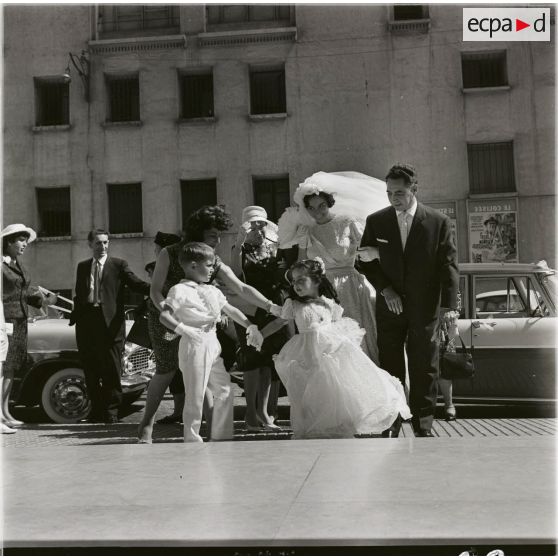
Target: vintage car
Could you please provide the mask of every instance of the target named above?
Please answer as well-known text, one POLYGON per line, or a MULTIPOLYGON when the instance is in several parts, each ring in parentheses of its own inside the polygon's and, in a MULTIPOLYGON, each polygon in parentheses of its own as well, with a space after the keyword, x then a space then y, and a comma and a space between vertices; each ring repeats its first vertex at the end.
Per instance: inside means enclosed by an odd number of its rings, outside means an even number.
POLYGON ((557 280, 554 270, 549 269, 545 261, 537 264, 459 264, 461 307, 459 325, 460 334, 467 347, 472 348, 476 371, 473 380, 454 380, 454 398, 458 400, 482 399, 494 402, 512 400, 552 402, 555 398, 555 362, 557 323, 557 280))
MULTIPOLYGON (((76 345, 74 326, 69 326, 69 320, 44 317, 29 319, 28 352, 27 361, 15 378, 12 396, 14 405, 36 406, 40 405, 48 417, 56 423, 74 423, 86 417, 90 411, 90 401, 87 394, 83 371, 76 345)), ((123 404, 129 404, 138 399, 144 391, 154 371, 152 351, 134 344, 127 342, 124 350, 121 382, 123 391, 123 404)), ((128 332, 133 322, 127 320, 126 327, 128 332)))

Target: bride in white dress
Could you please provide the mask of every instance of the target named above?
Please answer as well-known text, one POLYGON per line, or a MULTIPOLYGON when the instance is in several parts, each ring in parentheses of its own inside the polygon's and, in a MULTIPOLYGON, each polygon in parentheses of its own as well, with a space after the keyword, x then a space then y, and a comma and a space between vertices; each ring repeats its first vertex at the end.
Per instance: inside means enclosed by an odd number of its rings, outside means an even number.
MULTIPOLYGON (((367 216, 389 205, 385 182, 356 172, 334 173, 317 172, 299 185, 293 197, 297 207, 287 209, 278 222, 279 248, 299 247, 298 260, 319 257, 324 261, 326 274, 336 290, 345 316, 355 319, 366 332, 361 345, 362 349, 374 362, 378 364, 377 334, 375 314, 375 291, 366 278, 355 269, 354 265, 367 216)), ((370 260, 378 255, 362 254, 364 260, 370 260)))

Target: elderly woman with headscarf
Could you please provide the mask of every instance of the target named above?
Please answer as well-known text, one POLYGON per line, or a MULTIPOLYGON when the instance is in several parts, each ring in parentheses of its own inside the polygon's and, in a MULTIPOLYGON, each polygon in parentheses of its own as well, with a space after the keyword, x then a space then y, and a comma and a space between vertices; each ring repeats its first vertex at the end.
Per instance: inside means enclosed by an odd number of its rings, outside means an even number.
POLYGON ((3 229, 0 234, 2 241, 3 254, 2 259, 2 297, 4 316, 7 327, 12 330, 8 338, 8 349, 5 361, 2 368, 1 390, 2 394, 1 421, 10 428, 24 424, 12 416, 9 407, 9 402, 15 375, 25 362, 27 355, 27 333, 28 305, 40 309, 45 303, 49 305, 56 302, 56 295, 43 295, 36 287, 31 287, 29 274, 21 262, 21 258, 28 244, 34 241, 37 236, 34 230, 22 224, 12 224, 3 229))

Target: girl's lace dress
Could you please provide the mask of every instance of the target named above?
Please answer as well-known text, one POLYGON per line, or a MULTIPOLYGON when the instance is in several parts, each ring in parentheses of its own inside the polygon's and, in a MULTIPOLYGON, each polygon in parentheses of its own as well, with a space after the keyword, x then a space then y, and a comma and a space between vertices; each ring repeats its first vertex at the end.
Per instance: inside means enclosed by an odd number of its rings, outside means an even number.
POLYGON ((390 427, 400 413, 405 420, 411 416, 401 383, 395 378, 375 365, 361 349, 360 345, 364 332, 354 320, 342 317, 343 309, 330 299, 323 297, 306 303, 288 299, 283 307, 281 317, 285 319, 295 319, 299 333, 290 339, 275 358, 276 369, 287 390, 291 407, 291 423, 295 438, 350 438, 355 434, 380 433, 390 427))

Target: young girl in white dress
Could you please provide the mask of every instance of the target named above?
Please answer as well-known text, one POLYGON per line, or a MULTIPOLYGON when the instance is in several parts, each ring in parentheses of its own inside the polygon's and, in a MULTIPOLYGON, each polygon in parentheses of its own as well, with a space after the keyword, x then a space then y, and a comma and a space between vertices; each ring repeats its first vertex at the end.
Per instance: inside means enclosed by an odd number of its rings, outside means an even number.
POLYGON ((398 380, 374 364, 359 346, 365 331, 352 319, 342 317, 343 309, 338 303, 335 291, 325 274, 323 262, 317 258, 295 263, 286 274, 291 286, 291 296, 282 307, 274 307, 272 312, 286 320, 295 319, 299 333, 290 339, 275 358, 276 369, 287 390, 291 407, 291 423, 294 433, 293 438, 349 438, 357 434, 379 434, 389 429, 399 416, 405 420, 411 417, 402 386, 398 380))

